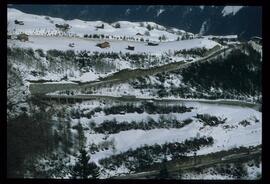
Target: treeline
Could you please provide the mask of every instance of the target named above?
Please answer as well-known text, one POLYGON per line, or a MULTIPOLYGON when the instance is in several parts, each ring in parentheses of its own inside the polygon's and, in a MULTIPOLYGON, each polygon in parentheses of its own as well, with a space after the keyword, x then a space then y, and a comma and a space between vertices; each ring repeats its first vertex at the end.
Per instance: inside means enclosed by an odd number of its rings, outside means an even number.
POLYGON ((235 50, 230 53, 226 58, 218 58, 213 62, 207 62, 199 64, 195 63, 188 67, 182 70, 180 73, 183 77, 183 82, 191 85, 191 86, 205 89, 209 91, 211 87, 215 88, 219 88, 225 91, 230 90, 234 90, 237 94, 249 95, 253 96, 261 93, 261 86, 262 64, 260 61, 260 54, 254 50, 250 46, 246 46, 243 50, 245 50, 249 54, 244 53, 240 50, 235 50))
POLYGON ((114 36, 110 35, 98 34, 84 34, 83 36, 84 38, 97 39, 108 39, 123 40, 134 41, 147 42, 150 40, 147 38, 145 39, 141 37, 139 38, 140 37, 128 36, 114 36))
MULTIPOLYGON (((237 124, 244 126, 245 127, 250 125, 252 123, 246 120, 243 120, 241 121, 237 124)), ((257 119, 256 123, 258 121, 257 119)))
POLYGON ((14 60, 16 59, 27 60, 25 59, 29 60, 29 59, 33 60, 33 58, 35 58, 34 54, 34 50, 32 48, 22 49, 24 48, 15 47, 17 48, 12 48, 8 47, 7 50, 7 54, 8 58, 14 59, 14 60))
POLYGON ((72 179, 97 179, 100 173, 100 169, 94 162, 89 159, 92 158, 88 155, 87 151, 84 147, 83 149, 80 149, 79 154, 76 154, 76 158, 75 165, 70 164, 71 160, 69 156, 67 157, 63 155, 64 154, 58 152, 52 153, 52 154, 45 157, 41 157, 34 161, 35 162, 30 164, 35 165, 30 168, 28 168, 27 171, 30 171, 25 174, 25 178, 37 178, 48 179, 46 178, 52 179, 50 178, 65 179, 67 178, 72 179))
POLYGON ((153 85, 148 83, 146 79, 148 79, 147 75, 146 77, 138 77, 134 80, 129 81, 129 84, 135 89, 143 89, 156 87, 153 85))
MULTIPOLYGON (((57 116, 58 120, 52 123, 51 114, 45 111, 45 107, 40 104, 40 110, 36 111, 30 111, 30 115, 23 113, 15 119, 10 119, 7 124, 7 177, 16 178, 30 177, 35 177, 42 178, 51 177, 48 173, 45 168, 40 168, 35 166, 42 164, 39 160, 54 159, 53 153, 57 151, 58 159, 63 160, 70 154, 72 154, 78 150, 84 145, 86 140, 82 126, 80 123, 76 128, 77 132, 75 135, 72 131, 70 121, 65 121, 64 111, 57 112, 57 116)), ((54 163, 59 168, 61 164, 54 160, 52 160, 52 165, 45 167, 53 167, 54 163)))
POLYGON ((140 129, 141 130, 149 130, 157 128, 168 128, 166 129, 173 128, 181 128, 189 124, 193 121, 192 119, 188 119, 181 121, 183 122, 178 121, 175 119, 165 119, 163 118, 158 121, 153 120, 152 118, 147 121, 143 121, 137 122, 133 121, 129 123, 130 122, 123 121, 125 122, 117 122, 116 119, 110 120, 106 120, 102 123, 97 126, 96 125, 95 123, 91 123, 92 127, 91 127, 96 133, 100 133, 105 134, 105 133, 109 134, 113 134, 121 132, 121 131, 134 130, 140 129))
POLYGON ((103 110, 106 115, 112 114, 129 113, 134 113, 136 112, 140 114, 144 112, 145 112, 149 114, 162 114, 175 113, 179 113, 192 112, 190 111, 194 108, 192 107, 187 107, 183 105, 179 106, 179 105, 168 106, 154 105, 154 103, 148 102, 145 103, 137 107, 131 104, 124 105, 114 106, 108 108, 104 108, 103 110))
POLYGON ((227 118, 222 119, 222 118, 214 116, 212 116, 208 114, 198 114, 197 113, 196 118, 198 118, 200 122, 203 122, 204 126, 218 126, 220 124, 224 124, 226 122, 227 118))
POLYGON ((128 84, 132 85, 136 89, 156 89, 156 91, 152 94, 160 97, 173 96, 177 96, 187 98, 224 99, 235 99, 244 100, 252 96, 257 98, 252 99, 260 101, 259 97, 262 89, 261 84, 262 70, 260 54, 248 45, 247 45, 241 50, 238 49, 233 51, 227 56, 225 58, 219 57, 212 61, 201 63, 193 63, 188 67, 183 69, 165 73, 161 73, 155 76, 155 79, 161 83, 151 83, 147 77, 139 77, 128 84), (170 87, 163 87, 166 80, 170 85, 171 75, 181 75, 183 83, 176 87, 172 82, 170 87))
POLYGON ((163 56, 160 58, 156 56, 152 56, 146 53, 137 54, 109 52, 105 53, 101 52, 80 51, 68 50, 64 51, 53 49, 46 51, 39 49, 33 50, 32 48, 28 49, 18 48, 8 48, 8 56, 10 56, 14 59, 21 60, 28 66, 32 66, 37 67, 33 75, 38 76, 38 75, 43 76, 45 75, 46 71, 54 71, 63 74, 67 73, 67 70, 71 70, 67 75, 74 76, 73 70, 79 70, 84 72, 95 71, 101 73, 106 73, 118 70, 117 69, 117 65, 114 60, 124 60, 130 63, 131 67, 138 68, 147 68, 151 66, 155 66, 161 63, 165 62, 169 62, 168 57, 163 56), (46 65, 41 62, 40 57, 46 59, 50 65, 46 65), (63 67, 58 67, 61 65, 63 67))
POLYGON ((200 48, 196 48, 188 49, 189 50, 185 49, 177 51, 174 51, 174 54, 175 56, 180 54, 182 55, 186 55, 197 56, 201 57, 205 56, 208 50, 204 47, 200 48))
POLYGON ((132 104, 116 105, 109 107, 103 107, 105 108, 98 107, 86 113, 84 113, 84 111, 77 109, 71 109, 70 114, 73 119, 78 119, 82 117, 87 117, 85 118, 91 119, 95 113, 98 113, 104 111, 105 115, 116 114, 137 113, 141 114, 145 112, 149 114, 160 114, 179 113, 192 112, 190 111, 194 108, 192 107, 187 107, 183 105, 165 105, 167 106, 156 105, 153 103, 149 102, 145 102, 138 106, 136 106, 132 104))
POLYGON ((180 158, 190 152, 199 150, 202 147, 208 146, 212 145, 214 141, 212 137, 202 137, 198 138, 193 138, 189 140, 185 140, 185 141, 181 143, 177 142, 171 143, 166 143, 161 145, 157 144, 151 145, 146 145, 142 147, 135 149, 136 150, 130 149, 123 153, 110 156, 110 157, 99 160, 99 163, 105 168, 111 170, 115 170, 120 167, 123 166, 132 171, 138 171, 146 169, 151 166, 156 162, 160 162, 161 159, 165 157, 165 155, 171 155, 173 160, 174 159, 180 158))
POLYGON ((26 168, 24 162, 27 158, 31 162, 33 162, 35 156, 42 155, 50 154, 53 149, 55 149, 55 145, 53 144, 54 140, 51 129, 51 125, 49 122, 45 113, 37 113, 31 116, 29 116, 25 113, 15 119, 11 120, 7 123, 7 176, 13 178, 17 177, 22 178, 26 168))
POLYGON ((146 53, 136 54, 137 53, 131 54, 129 52, 125 53, 119 52, 120 53, 110 52, 96 52, 84 51, 80 51, 76 56, 76 61, 79 65, 80 68, 91 67, 95 67, 98 63, 106 60, 110 60, 112 61, 118 59, 127 61, 134 67, 142 67, 150 65, 156 65, 164 60, 165 59, 161 59, 156 56, 152 56, 146 53))
POLYGON ((89 150, 91 154, 95 154, 95 153, 100 151, 109 150, 111 148, 113 151, 114 152, 116 151, 115 142, 115 140, 113 139, 109 140, 105 140, 99 143, 100 144, 91 143, 89 146, 89 150))
POLYGON ((164 55, 160 58, 156 56, 145 53, 135 54, 137 53, 131 54, 129 52, 125 53, 119 52, 120 53, 112 52, 99 52, 93 51, 95 52, 87 51, 77 51, 76 53, 72 50, 62 51, 53 49, 48 51, 46 56, 43 51, 41 49, 37 49, 38 53, 50 61, 52 61, 54 57, 58 57, 62 59, 63 61, 67 60, 71 60, 75 63, 77 64, 80 69, 84 68, 85 69, 91 67, 89 68, 97 67, 99 66, 101 62, 101 66, 106 64, 106 61, 112 61, 118 59, 124 60, 129 62, 132 65, 136 67, 142 67, 150 65, 153 66, 165 61, 169 63, 169 61, 168 57, 164 56, 164 55))
POLYGON ((32 50, 34 49, 30 48, 31 49, 14 48, 12 49, 8 48, 8 53, 18 53, 17 58, 25 57, 27 55, 33 59, 40 59, 36 57, 38 56, 44 58, 48 61, 50 65, 61 64, 68 63, 68 67, 70 65, 76 66, 79 69, 89 71, 93 68, 99 72, 109 72, 113 70, 116 70, 116 66, 114 60, 118 59, 128 61, 132 67, 145 67, 154 66, 164 61, 168 62, 169 58, 164 56, 160 58, 156 56, 152 56, 146 53, 136 54, 125 53, 119 52, 121 53, 111 52, 102 52, 80 51, 68 50, 64 51, 53 49, 49 50, 46 52, 41 49, 32 50))
POLYGON ((8 48, 8 55, 7 53, 8 59, 12 59, 14 64, 22 64, 26 66, 22 68, 23 71, 24 69, 26 73, 30 72, 29 73, 36 77, 46 77, 48 71, 49 72, 53 72, 58 73, 58 76, 66 76, 64 75, 74 76, 73 72, 79 69, 77 65, 74 61, 75 54, 74 51, 70 50, 65 51, 53 50, 49 50, 48 52, 44 52, 42 49, 38 49, 34 50, 31 48, 27 49, 19 48, 8 48), (45 58, 48 62, 44 62, 45 58))
POLYGON ((246 97, 238 93, 236 89, 231 89, 223 90, 219 88, 212 88, 212 90, 206 89, 201 86, 192 86, 191 84, 187 83, 188 84, 182 83, 178 85, 180 86, 174 86, 176 85, 172 82, 170 80, 169 74, 162 74, 161 72, 160 77, 156 76, 156 80, 160 81, 163 84, 156 83, 152 83, 150 82, 148 77, 139 77, 134 80, 130 81, 129 84, 135 89, 154 89, 156 90, 152 90, 152 95, 156 95, 161 98, 170 96, 174 96, 184 98, 201 98, 213 100, 214 99, 235 99, 244 100, 247 98, 246 97), (163 83, 167 80, 170 85, 169 87, 164 87, 163 83), (195 88, 196 90, 197 91, 193 90, 190 89, 195 88))

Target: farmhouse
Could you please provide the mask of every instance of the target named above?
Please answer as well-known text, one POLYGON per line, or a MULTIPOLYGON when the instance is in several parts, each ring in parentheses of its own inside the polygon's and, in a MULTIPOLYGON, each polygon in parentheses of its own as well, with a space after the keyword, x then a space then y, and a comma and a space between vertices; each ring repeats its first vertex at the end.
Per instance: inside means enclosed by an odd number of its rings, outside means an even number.
POLYGON ((136 47, 132 45, 128 45, 128 48, 126 49, 130 50, 134 50, 135 48, 136 47))
POLYGON ((28 41, 29 39, 27 34, 23 33, 22 33, 18 35, 17 38, 18 40, 23 41, 28 41))
POLYGON ((150 42, 152 41, 148 42, 148 46, 155 46, 160 45, 158 43, 154 42, 150 42))
POLYGON ((104 24, 103 24, 99 26, 96 26, 97 29, 104 29, 104 24))
POLYGON ((143 36, 143 34, 139 33, 138 33, 135 35, 142 36, 143 36))
POLYGON ((15 20, 14 23, 20 25, 24 25, 24 22, 22 21, 15 20))
POLYGON ((108 42, 102 42, 104 43, 99 43, 95 46, 97 46, 101 48, 105 48, 110 47, 110 43, 108 42))
POLYGON ((70 28, 69 24, 62 24, 64 25, 59 24, 55 24, 55 27, 63 31, 67 31, 66 30, 70 29, 70 28))

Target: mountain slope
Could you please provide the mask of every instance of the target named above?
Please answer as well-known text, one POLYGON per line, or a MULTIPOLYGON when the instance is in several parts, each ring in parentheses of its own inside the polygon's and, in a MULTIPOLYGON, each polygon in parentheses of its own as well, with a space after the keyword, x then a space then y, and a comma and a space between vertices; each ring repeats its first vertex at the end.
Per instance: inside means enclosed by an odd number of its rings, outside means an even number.
POLYGON ((159 5, 151 6, 145 5, 141 6, 137 5, 127 6, 129 5, 77 5, 73 6, 65 5, 10 5, 10 6, 25 12, 29 13, 59 17, 66 19, 72 19, 76 18, 84 20, 102 20, 108 22, 113 22, 121 20, 134 21, 152 21, 162 25, 175 27, 198 34, 204 22, 207 22, 205 34, 213 34, 220 35, 237 34, 243 38, 248 39, 252 36, 261 36, 262 18, 262 14, 261 7, 255 6, 251 7, 245 6, 246 7, 236 6, 235 7, 229 6, 167 6, 159 5))

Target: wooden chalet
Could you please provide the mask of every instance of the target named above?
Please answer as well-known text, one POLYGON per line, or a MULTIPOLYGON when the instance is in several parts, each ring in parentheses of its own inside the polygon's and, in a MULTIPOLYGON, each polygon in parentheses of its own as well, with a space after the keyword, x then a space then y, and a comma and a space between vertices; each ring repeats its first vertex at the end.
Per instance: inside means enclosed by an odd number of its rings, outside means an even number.
POLYGON ((104 24, 103 24, 99 26, 96 26, 97 29, 104 29, 104 24))
POLYGON ((148 42, 148 46, 155 46, 160 45, 158 43, 154 42, 148 42))
POLYGON ((132 45, 128 45, 128 48, 126 49, 130 50, 134 50, 135 48, 136 47, 132 45))

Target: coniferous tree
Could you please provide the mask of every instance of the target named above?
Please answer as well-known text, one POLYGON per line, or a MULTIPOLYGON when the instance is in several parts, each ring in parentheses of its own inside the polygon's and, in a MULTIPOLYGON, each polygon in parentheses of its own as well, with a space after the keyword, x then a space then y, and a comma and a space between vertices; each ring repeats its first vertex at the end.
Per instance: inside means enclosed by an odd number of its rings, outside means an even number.
POLYGON ((93 179, 97 179, 99 176, 100 175, 99 168, 94 162, 90 162, 89 165, 89 166, 91 170, 91 174, 93 179))
POLYGON ((86 139, 85 135, 84 134, 83 128, 81 123, 78 124, 78 130, 77 128, 78 132, 78 136, 79 148, 80 149, 84 146, 86 139))
POLYGON ((76 179, 94 179, 98 178, 99 174, 99 168, 94 162, 90 162, 89 164, 90 156, 88 156, 86 151, 85 148, 82 148, 80 151, 80 156, 79 154, 78 160, 75 165, 72 169, 72 177, 76 179))
POLYGON ((166 164, 167 160, 165 158, 162 163, 162 165, 159 173, 157 177, 157 179, 169 179, 169 174, 166 164))

